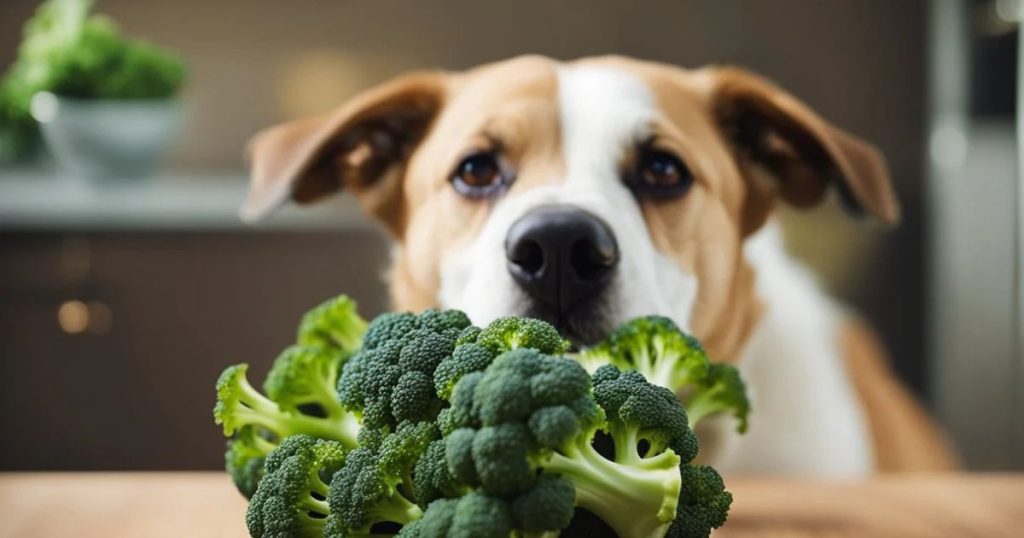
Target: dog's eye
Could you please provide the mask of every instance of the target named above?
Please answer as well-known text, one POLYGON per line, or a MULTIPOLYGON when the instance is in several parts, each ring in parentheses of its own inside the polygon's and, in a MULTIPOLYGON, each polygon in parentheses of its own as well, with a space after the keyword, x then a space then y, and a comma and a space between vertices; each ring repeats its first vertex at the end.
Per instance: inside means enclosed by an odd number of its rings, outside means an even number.
POLYGON ((692 174, 679 158, 667 151, 655 149, 647 149, 641 154, 636 171, 628 181, 629 186, 637 196, 656 198, 670 198, 680 196, 688 190, 693 181, 692 174))
POLYGON ((507 173, 505 173, 497 155, 490 152, 478 152, 464 158, 457 166, 451 178, 452 183, 457 192, 469 198, 483 198, 492 196, 501 192, 510 181, 507 173))

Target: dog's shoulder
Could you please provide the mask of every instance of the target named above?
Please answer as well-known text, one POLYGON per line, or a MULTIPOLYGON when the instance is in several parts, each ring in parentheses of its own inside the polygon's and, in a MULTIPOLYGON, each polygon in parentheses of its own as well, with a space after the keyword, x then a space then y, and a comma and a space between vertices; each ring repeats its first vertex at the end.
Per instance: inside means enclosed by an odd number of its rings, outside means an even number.
POLYGON ((781 229, 777 223, 771 222, 747 241, 744 254, 756 273, 758 295, 764 306, 764 313, 737 363, 747 381, 752 401, 754 418, 745 436, 723 433, 714 436, 718 441, 712 460, 727 471, 763 474, 858 476, 871 472, 874 464, 869 430, 853 384, 846 371, 839 335, 845 315, 841 307, 825 294, 810 271, 786 252, 781 229))

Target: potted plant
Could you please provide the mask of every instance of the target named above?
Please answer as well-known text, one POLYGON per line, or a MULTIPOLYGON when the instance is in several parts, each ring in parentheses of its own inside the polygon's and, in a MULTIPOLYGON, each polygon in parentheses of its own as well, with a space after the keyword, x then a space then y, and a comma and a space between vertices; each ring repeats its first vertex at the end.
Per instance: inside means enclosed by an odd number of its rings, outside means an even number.
POLYGON ((185 66, 178 56, 147 43, 122 36, 111 18, 91 12, 92 0, 46 0, 24 27, 24 35, 16 60, 0 83, 0 161, 14 161, 32 154, 41 135, 51 153, 62 166, 77 175, 101 179, 146 176, 177 133, 181 112, 177 97, 185 78, 185 66))

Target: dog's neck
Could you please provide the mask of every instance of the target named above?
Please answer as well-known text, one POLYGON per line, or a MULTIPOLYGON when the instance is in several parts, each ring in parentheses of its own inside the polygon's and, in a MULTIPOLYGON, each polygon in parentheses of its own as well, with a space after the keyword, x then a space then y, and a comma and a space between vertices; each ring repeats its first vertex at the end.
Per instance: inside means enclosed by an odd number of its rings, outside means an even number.
POLYGON ((708 461, 724 472, 747 472, 845 477, 863 476, 872 469, 874 458, 864 415, 845 369, 838 338, 844 314, 838 306, 821 293, 812 274, 786 253, 778 224, 771 223, 747 242, 745 257, 757 270, 756 290, 764 305, 763 316, 753 329, 737 363, 744 375, 756 418, 745 436, 734 433, 730 417, 715 419, 701 436, 708 461))

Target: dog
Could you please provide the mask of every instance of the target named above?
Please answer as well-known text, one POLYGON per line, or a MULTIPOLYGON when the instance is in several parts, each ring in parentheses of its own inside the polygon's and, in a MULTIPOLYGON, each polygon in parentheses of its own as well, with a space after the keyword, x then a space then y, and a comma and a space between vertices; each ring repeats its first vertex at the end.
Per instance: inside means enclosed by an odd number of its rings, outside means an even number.
POLYGON ((457 73, 431 71, 408 74, 369 90, 330 113, 269 128, 250 141, 251 191, 241 211, 245 220, 257 220, 289 200, 307 204, 344 189, 395 239, 389 289, 396 309, 413 311, 435 306, 464 310, 477 325, 504 315, 527 315, 548 320, 577 345, 591 344, 631 317, 654 314, 666 316, 702 341, 711 359, 736 364, 746 377, 754 411, 747 435, 737 435, 727 420, 716 421, 700 433, 707 461, 727 473, 860 477, 879 471, 950 470, 956 462, 940 431, 893 375, 871 330, 823 295, 806 269, 787 255, 772 210, 779 203, 808 208, 835 192, 848 209, 891 225, 899 220, 899 207, 879 151, 827 122, 795 98, 759 76, 736 67, 713 66, 692 70, 622 57, 596 57, 566 63, 529 55, 457 73))

